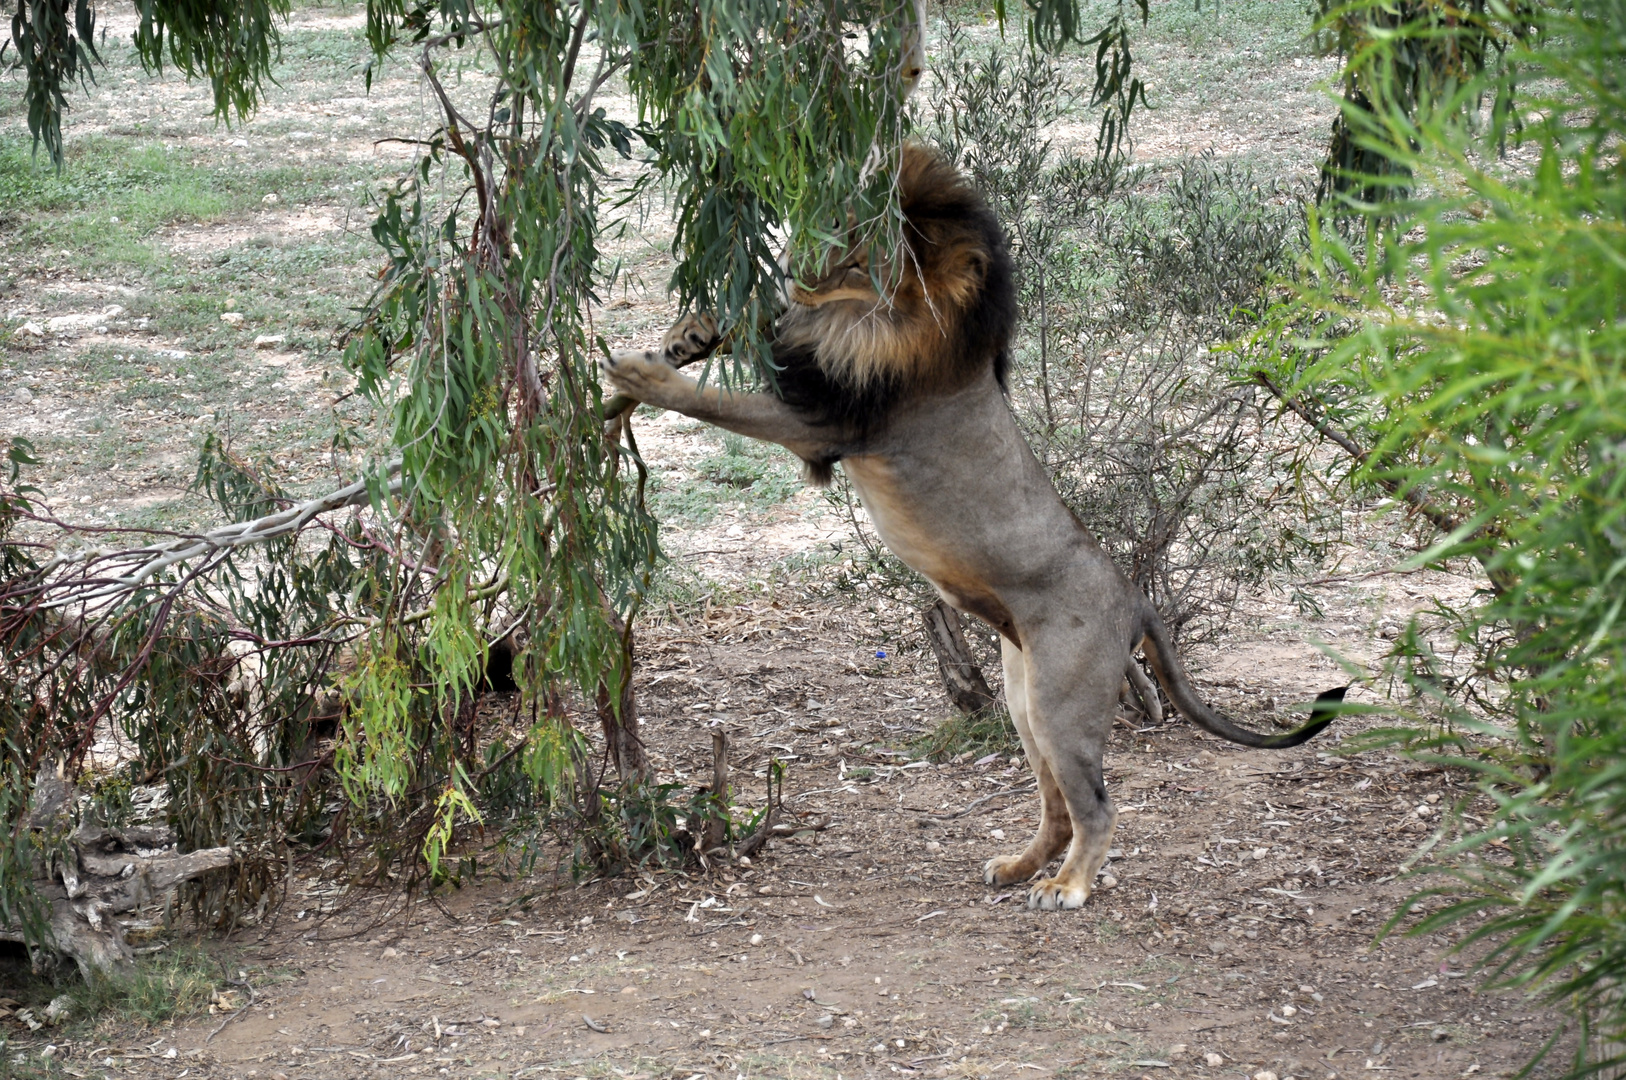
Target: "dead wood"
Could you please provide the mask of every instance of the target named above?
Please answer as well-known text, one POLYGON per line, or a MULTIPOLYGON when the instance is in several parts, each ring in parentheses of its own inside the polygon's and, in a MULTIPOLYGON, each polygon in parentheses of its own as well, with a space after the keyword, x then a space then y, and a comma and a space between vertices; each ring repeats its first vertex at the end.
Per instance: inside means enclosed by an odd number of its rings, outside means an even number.
POLYGON ((729 797, 728 793, 729 771, 727 758, 728 742, 726 732, 720 728, 713 730, 713 781, 711 787, 712 813, 706 820, 702 831, 700 851, 709 852, 724 846, 727 842, 729 797))
POLYGON ((940 599, 922 614, 927 640, 938 663, 945 689, 955 707, 967 715, 978 713, 995 704, 995 696, 971 654, 964 636, 961 615, 940 599))
MULTIPOLYGON (((42 770, 36 782, 28 825, 39 844, 33 891, 47 908, 50 945, 59 953, 73 958, 86 978, 124 968, 134 959, 116 917, 156 900, 178 884, 232 864, 233 852, 228 846, 178 853, 174 833, 165 827, 142 826, 114 829, 76 821, 78 796, 75 786, 49 768, 42 770)), ((0 939, 29 944, 20 927, 0 925, 0 939)))

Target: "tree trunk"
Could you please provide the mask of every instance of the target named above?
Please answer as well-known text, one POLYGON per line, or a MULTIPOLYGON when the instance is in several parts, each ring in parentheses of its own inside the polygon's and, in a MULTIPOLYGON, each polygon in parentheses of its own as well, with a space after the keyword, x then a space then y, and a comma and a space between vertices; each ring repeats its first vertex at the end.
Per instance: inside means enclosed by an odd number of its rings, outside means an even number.
POLYGON ((607 609, 607 614, 620 635, 622 644, 622 669, 624 676, 618 697, 618 708, 612 705, 609 680, 601 682, 598 693, 597 710, 611 760, 622 784, 649 779, 651 770, 640 735, 633 687, 634 641, 632 628, 615 611, 607 609))
POLYGON ((963 633, 961 617, 958 611, 939 600, 922 614, 927 640, 937 660, 946 691, 955 707, 968 715, 987 709, 995 703, 995 697, 971 654, 963 633))

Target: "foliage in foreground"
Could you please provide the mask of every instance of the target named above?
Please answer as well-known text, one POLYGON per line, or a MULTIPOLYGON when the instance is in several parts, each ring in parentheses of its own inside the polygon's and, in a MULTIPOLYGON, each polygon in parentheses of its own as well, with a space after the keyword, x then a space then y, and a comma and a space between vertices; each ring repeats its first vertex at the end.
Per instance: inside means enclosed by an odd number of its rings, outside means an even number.
MULTIPOLYGON (((1626 783, 1626 304, 1626 1, 1578 0, 1544 8, 1532 26, 1499 8, 1463 31, 1514 42, 1507 59, 1520 70, 1526 109, 1511 161, 1494 154, 1511 121, 1498 110, 1477 128, 1466 125, 1492 76, 1465 79, 1417 106, 1383 78, 1373 78, 1373 109, 1345 109, 1345 120, 1373 154, 1403 165, 1417 193, 1373 208, 1346 200, 1337 210, 1372 220, 1364 251, 1319 219, 1311 276, 1299 301, 1281 314, 1278 364, 1261 372, 1305 418, 1356 456, 1356 479, 1393 495, 1400 510, 1428 523, 1439 538, 1416 563, 1477 560, 1486 586, 1473 600, 1415 621, 1390 655, 1391 672, 1411 696, 1405 710, 1415 726, 1380 734, 1421 758, 1471 770, 1495 808, 1494 822, 1430 857, 1445 882, 1412 898, 1423 933, 1466 921, 1464 947, 1483 951, 1489 980, 1568 1005, 1597 1038, 1582 1039, 1577 1071, 1619 1064, 1626 1028, 1626 783), (1454 667, 1439 651, 1453 640, 1473 661, 1454 667)), ((1355 60, 1380 73, 1411 36, 1441 33, 1425 19, 1355 60)))

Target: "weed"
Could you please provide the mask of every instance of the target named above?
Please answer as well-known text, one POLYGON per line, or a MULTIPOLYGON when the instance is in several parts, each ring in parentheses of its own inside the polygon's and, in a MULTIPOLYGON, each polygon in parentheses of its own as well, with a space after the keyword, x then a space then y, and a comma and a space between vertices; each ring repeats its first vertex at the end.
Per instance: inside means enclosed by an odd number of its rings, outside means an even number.
POLYGON ((74 1016, 86 1018, 111 1018, 153 1026, 178 1017, 204 1012, 223 984, 222 966, 201 947, 190 945, 175 945, 152 956, 140 959, 131 973, 95 977, 69 990, 74 1016))
POLYGON ((913 747, 916 752, 934 761, 942 761, 964 755, 978 757, 993 753, 1004 755, 1021 751, 1021 745, 1007 712, 1003 708, 984 709, 972 715, 956 713, 944 720, 931 732, 917 740, 913 747))

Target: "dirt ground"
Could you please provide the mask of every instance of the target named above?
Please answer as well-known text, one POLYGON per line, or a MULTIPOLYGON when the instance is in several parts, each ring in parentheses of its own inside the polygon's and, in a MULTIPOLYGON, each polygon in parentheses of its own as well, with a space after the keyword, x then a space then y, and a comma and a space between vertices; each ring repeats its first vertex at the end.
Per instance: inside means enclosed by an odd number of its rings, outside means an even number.
MULTIPOLYGON (((1122 812, 1106 887, 1081 912, 1030 913, 1019 890, 989 891, 979 877, 987 858, 1019 848, 1038 816, 1027 768, 1008 759, 926 762, 917 742, 950 712, 910 607, 870 590, 832 591, 787 579, 786 565, 839 565, 852 534, 840 514, 813 491, 767 500, 703 488, 703 509, 667 514, 663 544, 706 602, 673 609, 643 630, 637 679, 645 736, 663 777, 709 776, 712 724, 730 731, 734 773, 754 802, 770 755, 788 763, 787 804, 815 830, 774 842, 752 866, 577 883, 562 873, 483 881, 426 899, 376 926, 364 906, 324 920, 325 885, 300 880, 276 922, 209 945, 247 977, 214 1011, 155 1028, 99 1017, 36 1032, 0 1019, 8 1050, 51 1075, 281 1080, 398 1076, 660 1078, 996 1076, 1328 1078, 1509 1076, 1556 1028, 1556 1017, 1513 995, 1481 995, 1445 936, 1374 938, 1417 881, 1400 876, 1464 792, 1459 778, 1381 754, 1335 755, 1331 739, 1281 753, 1241 751, 1175 721, 1147 730, 1122 721, 1108 759, 1108 785, 1122 812)), ((0 218, 0 437, 29 436, 48 458, 36 480, 56 512, 82 522, 180 527, 200 521, 210 507, 183 489, 203 430, 229 425, 244 448, 273 458, 296 491, 327 490, 350 465, 329 451, 335 431, 369 419, 352 398, 332 340, 376 261, 358 196, 396 173, 399 150, 373 140, 426 121, 427 107, 410 71, 389 68, 365 97, 356 74, 357 8, 296 9, 288 69, 255 122, 228 130, 210 124, 202 88, 147 79, 118 56, 70 120, 69 139, 125 156, 157 146, 192 172, 155 160, 150 188, 0 218), (173 188, 179 211, 151 203, 173 188), (50 213, 51 244, 33 233, 50 213)), ((1143 67, 1158 104, 1137 133, 1145 162, 1207 150, 1266 162, 1301 180, 1313 168, 1332 111, 1316 85, 1333 70, 1302 41, 1298 5, 1233 2, 1194 18, 1188 4, 1158 3, 1143 67)), ((1216 705, 1260 727, 1320 689, 1350 681, 1330 653, 1360 672, 1410 612, 1476 587, 1471 577, 1385 573, 1403 542, 1372 507, 1352 507, 1349 545, 1336 570, 1248 596, 1233 634, 1189 657, 1201 689, 1216 705), (1314 617, 1288 598, 1295 589, 1320 603, 1314 617)), ((640 280, 600 313, 613 344, 652 342, 671 317, 658 228, 618 249, 640 280)), ((672 495, 719 446, 715 435, 678 419, 647 420, 641 445, 672 495)), ((15 75, 3 75, 0 135, 20 141, 15 75)))
MULTIPOLYGON (((825 828, 774 842, 751 866, 574 883, 565 874, 483 882, 435 896, 374 926, 364 905, 341 918, 317 919, 325 887, 307 881, 268 930, 246 930, 218 948, 249 974, 254 999, 226 998, 219 1012, 151 1030, 107 1023, 53 1045, 68 1075, 287 1079, 388 1076, 567 1077, 1194 1076, 1327 1078, 1377 1072, 1424 1078, 1509 1075, 1554 1030, 1555 1018, 1511 995, 1480 995, 1446 936, 1373 938, 1414 882, 1397 876, 1463 790, 1457 777, 1374 753, 1342 757, 1314 744, 1285 752, 1240 751, 1175 720, 1149 730, 1121 721, 1108 760, 1108 785, 1122 812, 1107 882, 1083 911, 1029 912, 1018 889, 991 891, 980 883, 981 863, 1024 842, 1038 810, 1027 768, 1007 760, 924 763, 908 750, 948 709, 900 608, 805 599, 714 607, 706 617, 654 626, 643 638, 639 688, 646 735, 664 776, 709 776, 711 725, 731 732, 733 772, 749 801, 770 755, 787 762, 794 819, 825 828)), ((1252 631, 1197 659, 1205 695, 1237 716, 1268 727, 1271 708, 1338 679, 1333 664, 1300 642, 1319 628, 1276 619, 1285 606, 1260 596, 1249 606, 1252 631)), ((1369 593, 1340 580, 1321 586, 1329 612, 1319 629, 1352 636, 1382 629, 1369 593)))

